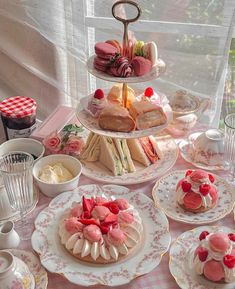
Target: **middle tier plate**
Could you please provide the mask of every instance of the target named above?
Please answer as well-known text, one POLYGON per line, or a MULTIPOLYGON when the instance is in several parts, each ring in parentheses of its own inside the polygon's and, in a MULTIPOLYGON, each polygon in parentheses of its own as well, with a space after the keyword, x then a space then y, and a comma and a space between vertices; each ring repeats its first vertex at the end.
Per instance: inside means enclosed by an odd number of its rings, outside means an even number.
POLYGON ((83 165, 82 174, 92 179, 103 182, 108 183, 124 185, 128 185, 142 183, 159 177, 165 173, 173 167, 178 157, 178 148, 173 138, 165 136, 167 137, 162 137, 156 138, 158 146, 162 153, 163 159, 158 161, 154 164, 150 165, 149 167, 145 167, 135 161, 136 171, 132 173, 127 173, 120 176, 114 176, 111 171, 106 168, 99 162, 92 162, 82 161, 83 165))
POLYGON ((88 100, 92 97, 93 93, 92 94, 88 96, 81 99, 79 104, 76 110, 76 115, 81 124, 90 131, 91 131, 99 135, 115 138, 126 138, 124 139, 133 138, 139 138, 147 136, 154 135, 158 133, 167 127, 172 118, 172 112, 171 108, 168 104, 163 107, 164 112, 167 116, 167 122, 163 125, 153 127, 143 130, 136 130, 129 132, 120 132, 114 131, 104 130, 99 126, 98 122, 98 118, 95 118, 88 113, 84 108, 88 106, 88 100))

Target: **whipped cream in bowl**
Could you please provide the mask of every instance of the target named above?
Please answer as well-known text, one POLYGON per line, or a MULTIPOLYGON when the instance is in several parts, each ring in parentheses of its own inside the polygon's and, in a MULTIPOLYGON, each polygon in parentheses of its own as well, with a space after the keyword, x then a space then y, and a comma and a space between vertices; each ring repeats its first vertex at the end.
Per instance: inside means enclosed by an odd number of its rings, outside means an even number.
POLYGON ((68 155, 58 154, 49 155, 40 159, 35 164, 33 168, 33 175, 36 182, 38 186, 42 193, 49 197, 54 197, 63 192, 68 191, 74 190, 78 185, 78 184, 82 169, 82 166, 78 159, 68 155))

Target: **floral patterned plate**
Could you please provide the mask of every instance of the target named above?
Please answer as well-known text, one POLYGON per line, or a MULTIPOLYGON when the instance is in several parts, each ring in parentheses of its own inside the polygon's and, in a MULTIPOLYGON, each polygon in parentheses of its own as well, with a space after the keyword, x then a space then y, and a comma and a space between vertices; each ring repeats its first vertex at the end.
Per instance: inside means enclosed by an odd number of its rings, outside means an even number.
POLYGON ((177 283, 181 289, 235 289, 235 283, 226 284, 214 283, 199 275, 195 274, 191 268, 192 252, 194 248, 191 244, 195 244, 195 247, 198 242, 198 237, 201 232, 205 230, 205 231, 214 232, 220 230, 224 231, 226 233, 231 233, 232 230, 226 227, 208 226, 201 226, 189 231, 187 231, 180 235, 172 245, 169 253, 170 257, 169 268, 172 275, 177 283))
POLYGON ((79 104, 77 107, 76 111, 76 115, 80 123, 86 128, 90 131, 91 131, 97 134, 114 138, 138 138, 156 134, 166 128, 169 122, 171 121, 172 117, 172 110, 168 103, 163 106, 164 111, 167 116, 167 120, 166 124, 149 128, 144 130, 136 130, 129 132, 120 132, 114 131, 104 130, 99 126, 98 122, 98 118, 95 118, 87 112, 84 108, 88 106, 88 100, 94 95, 92 94, 90 95, 85 97, 81 99, 79 104))
MULTIPOLYGON (((41 266, 40 261, 33 253, 28 251, 16 249, 8 249, 8 251, 12 253, 15 256, 23 261, 28 267, 30 271, 33 275, 35 280, 35 289, 45 289, 47 288, 48 280, 47 273, 45 269, 41 266)), ((15 288, 18 289, 18 288, 19 287, 15 288)))
POLYGON ((115 176, 99 162, 90 162, 82 161, 83 164, 82 173, 86 176, 92 179, 103 182, 116 184, 127 185, 142 183, 156 178, 160 176, 173 167, 178 157, 178 148, 174 140, 174 139, 168 137, 158 138, 156 139, 163 156, 163 159, 148 167, 145 167, 137 162, 135 162, 136 172, 132 173, 123 174, 122 176, 115 176))
POLYGON ((168 217, 180 222, 192 224, 196 225, 200 225, 214 222, 219 220, 223 218, 232 211, 234 204, 234 194, 231 187, 229 185, 225 180, 216 175, 215 175, 215 185, 217 186, 219 194, 217 205, 213 208, 205 212, 199 213, 195 213, 187 211, 180 207, 176 201, 175 196, 175 189, 177 184, 180 179, 184 177, 186 171, 174 171, 164 176, 158 180, 153 189, 152 194, 153 198, 158 206, 163 209, 163 210, 168 217))
POLYGON ((96 56, 95 54, 88 59, 87 64, 87 68, 90 73, 98 78, 108 81, 112 82, 129 83, 137 83, 149 81, 158 78, 161 74, 165 72, 166 68, 166 66, 163 60, 159 59, 158 60, 156 65, 152 67, 151 71, 142 76, 136 77, 126 77, 128 78, 120 77, 116 77, 100 71, 94 68, 94 59, 96 56))
POLYGON ((77 191, 62 193, 51 201, 48 207, 41 212, 36 219, 35 224, 35 230, 32 236, 32 248, 39 254, 42 264, 48 271, 62 275, 72 283, 85 286, 97 285, 116 286, 128 283, 133 279, 141 275, 148 273, 158 266, 164 253, 168 250, 171 240, 168 221, 165 215, 160 209, 155 207, 151 199, 137 191, 131 191, 125 187, 113 185, 106 185, 101 187, 96 185, 85 185, 77 188, 77 191), (76 259, 65 250, 61 244, 58 233, 58 223, 61 216, 66 209, 71 207, 72 203, 80 201, 83 195, 90 197, 94 195, 100 195, 104 193, 106 195, 125 198, 137 208, 143 221, 145 233, 144 241, 140 250, 133 255, 129 256, 125 259, 115 263, 106 265, 99 265, 82 262, 76 259))
POLYGON ((184 159, 186 162, 190 163, 196 167, 206 170, 213 170, 211 171, 220 170, 224 170, 224 168, 222 165, 212 166, 207 165, 202 163, 196 162, 194 160, 193 155, 194 151, 193 153, 192 141, 196 139, 202 132, 196 132, 198 133, 194 133, 189 136, 188 140, 183 140, 179 143, 179 147, 181 155, 184 159))

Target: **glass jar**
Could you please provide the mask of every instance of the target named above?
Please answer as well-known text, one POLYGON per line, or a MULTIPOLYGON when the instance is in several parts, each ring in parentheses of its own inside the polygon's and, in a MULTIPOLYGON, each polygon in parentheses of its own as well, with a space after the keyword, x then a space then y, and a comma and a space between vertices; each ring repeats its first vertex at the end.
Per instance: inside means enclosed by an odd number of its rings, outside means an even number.
POLYGON ((9 139, 17 138, 29 137, 32 132, 36 127, 36 111, 37 105, 35 100, 31 98, 22 96, 11 97, 6 99, 0 103, 1 118, 2 120, 7 141, 9 139))

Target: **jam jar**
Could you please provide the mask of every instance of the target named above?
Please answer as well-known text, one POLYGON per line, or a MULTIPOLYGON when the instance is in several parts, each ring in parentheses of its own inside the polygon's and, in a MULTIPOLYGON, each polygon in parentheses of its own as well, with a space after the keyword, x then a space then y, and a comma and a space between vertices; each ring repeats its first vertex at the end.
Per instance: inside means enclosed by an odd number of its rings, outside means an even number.
POLYGON ((35 100, 31 98, 22 96, 11 97, 6 99, 0 103, 0 111, 6 137, 7 141, 9 139, 24 137, 29 137, 32 132, 36 127, 36 111, 37 105, 35 100))

